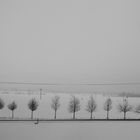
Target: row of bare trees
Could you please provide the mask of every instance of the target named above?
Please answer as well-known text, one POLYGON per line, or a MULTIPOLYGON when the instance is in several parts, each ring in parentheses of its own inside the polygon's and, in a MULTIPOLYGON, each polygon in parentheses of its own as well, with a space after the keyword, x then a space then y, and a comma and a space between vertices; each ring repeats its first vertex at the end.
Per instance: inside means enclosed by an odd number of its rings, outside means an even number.
MULTIPOLYGON (((80 109, 80 100, 74 96, 73 96, 70 101, 69 104, 69 112, 72 113, 73 113, 73 119, 75 119, 75 113, 79 111, 80 109)), ((87 103, 86 107, 86 111, 90 113, 90 119, 93 119, 93 113, 96 111, 97 105, 93 97, 94 96, 90 96, 90 97, 87 103)), ((132 106, 128 104, 128 100, 126 98, 125 100, 124 98, 123 103, 118 104, 117 108, 119 112, 123 112, 124 116, 124 119, 126 119, 126 113, 133 110, 132 106)), ((112 102, 111 98, 107 98, 105 102, 103 108, 106 112, 107 113, 106 118, 107 119, 109 119, 109 113, 112 109, 113 108, 112 103, 112 102)), ((135 111, 136 113, 140 113, 140 105, 136 107, 135 111)))
MULTIPOLYGON (((123 112, 124 115, 123 119, 126 119, 126 116, 127 112, 133 111, 137 113, 140 113, 140 106, 139 104, 136 108, 132 108, 131 104, 130 106, 127 99, 124 99, 122 103, 118 104, 117 108, 119 112, 123 112)), ((77 118, 76 117, 76 112, 80 111, 81 107, 79 98, 72 96, 69 102, 68 109, 69 112, 73 114, 73 119, 77 118)), ((86 111, 90 113, 90 119, 93 119, 93 113, 96 111, 97 105, 92 95, 88 99, 86 107, 86 111)), ((52 99, 51 107, 54 111, 54 119, 56 119, 57 111, 59 109, 60 105, 60 97, 58 96, 54 96, 52 99)), ((31 113, 31 119, 33 119, 33 114, 36 109, 37 111, 37 109, 39 105, 38 101, 34 98, 28 102, 28 108, 30 109, 31 113)), ((106 119, 109 119, 109 112, 113 109, 112 102, 111 98, 107 98, 105 102, 103 108, 106 112, 106 119)), ((7 106, 10 111, 11 109, 12 114, 12 118, 14 118, 14 112, 17 108, 17 105, 15 101, 13 101, 7 106)), ((4 101, 0 98, 0 110, 2 110, 3 109, 5 105, 4 101)))

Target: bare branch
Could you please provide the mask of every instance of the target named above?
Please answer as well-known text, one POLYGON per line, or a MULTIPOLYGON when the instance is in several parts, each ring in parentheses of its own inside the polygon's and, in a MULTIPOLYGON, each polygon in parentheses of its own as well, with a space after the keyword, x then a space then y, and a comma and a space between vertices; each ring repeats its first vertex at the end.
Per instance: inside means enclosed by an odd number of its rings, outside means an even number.
POLYGON ((73 95, 69 103, 69 108, 68 109, 70 113, 73 113, 73 119, 75 119, 75 112, 78 112, 80 109, 80 100, 74 96, 73 95))
POLYGON ((38 107, 38 103, 35 98, 34 98, 30 100, 28 104, 28 107, 31 111, 31 119, 33 119, 33 113, 38 107))
POLYGON ((0 110, 2 110, 3 109, 5 105, 4 101, 0 98, 0 110))
POLYGON ((14 101, 8 105, 8 109, 12 111, 12 118, 14 118, 14 110, 17 109, 17 103, 16 105, 15 101, 14 101))
POLYGON ((17 109, 17 103, 16 105, 15 101, 14 101, 8 105, 8 109, 12 111, 15 111, 13 110, 17 109))
POLYGON ((60 97, 59 96, 55 96, 52 98, 52 102, 51 107, 55 112, 54 119, 56 119, 56 111, 59 109, 60 105, 60 101, 59 103, 60 97))
POLYGON ((106 111, 110 111, 112 108, 112 100, 109 98, 105 101, 104 106, 104 110, 106 111))
POLYGON ((112 101, 109 97, 105 102, 104 105, 104 109, 107 113, 107 119, 109 119, 109 112, 112 108, 112 101))
POLYGON ((91 118, 92 120, 92 113, 96 110, 97 106, 97 105, 92 95, 91 95, 89 99, 86 107, 86 112, 87 110, 90 114, 91 113, 90 119, 91 118))
POLYGON ((140 104, 135 108, 134 112, 139 113, 140 113, 140 104))
POLYGON ((124 99, 122 104, 119 104, 118 106, 118 110, 121 114, 122 111, 124 114, 124 119, 126 119, 126 113, 132 111, 132 106, 128 104, 128 100, 126 99, 124 99))
POLYGON ((28 108, 32 111, 35 111, 37 109, 38 105, 38 103, 35 98, 34 98, 30 100, 28 104, 28 108))

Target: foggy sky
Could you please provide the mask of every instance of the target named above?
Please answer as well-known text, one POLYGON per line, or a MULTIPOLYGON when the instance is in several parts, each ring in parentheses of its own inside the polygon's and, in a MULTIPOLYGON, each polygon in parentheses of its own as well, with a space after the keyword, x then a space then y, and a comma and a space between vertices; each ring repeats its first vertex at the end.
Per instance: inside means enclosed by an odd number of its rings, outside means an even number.
POLYGON ((140 62, 139 64, 140 56, 140 17, 139 0, 68 0, 70 1, 62 0, 10 0, 1 0, 0 3, 0 81, 32 82, 43 82, 78 83, 114 82, 140 81, 140 62))

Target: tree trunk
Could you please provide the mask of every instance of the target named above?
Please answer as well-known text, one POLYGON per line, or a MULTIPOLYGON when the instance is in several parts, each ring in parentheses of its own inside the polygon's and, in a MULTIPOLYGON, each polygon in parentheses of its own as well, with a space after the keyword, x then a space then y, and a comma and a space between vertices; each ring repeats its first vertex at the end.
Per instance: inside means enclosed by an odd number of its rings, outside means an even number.
POLYGON ((54 119, 56 119, 56 109, 55 112, 54 119))
POLYGON ((12 109, 12 120, 14 117, 14 111, 12 109))
POLYGON ((126 118, 126 112, 124 112, 124 121, 126 118))
POLYGON ((33 111, 31 111, 31 119, 33 119, 33 111))
POLYGON ((73 119, 75 119, 75 110, 73 113, 73 119))
POLYGON ((90 119, 94 118, 93 117, 92 113, 93 115, 92 111, 91 114, 90 119))
POLYGON ((109 111, 107 111, 107 119, 109 119, 109 111))

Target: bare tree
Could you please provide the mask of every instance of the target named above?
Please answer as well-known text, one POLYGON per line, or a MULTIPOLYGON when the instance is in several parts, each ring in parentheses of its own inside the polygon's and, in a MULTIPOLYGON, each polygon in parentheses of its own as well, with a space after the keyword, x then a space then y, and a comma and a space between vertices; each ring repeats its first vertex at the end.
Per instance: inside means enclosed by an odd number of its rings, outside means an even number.
POLYGON ((139 106, 138 104, 134 110, 135 113, 140 114, 140 103, 139 106))
POLYGON ((80 100, 74 96, 72 96, 70 101, 69 104, 69 108, 68 109, 70 113, 73 113, 73 119, 75 119, 75 113, 79 111, 80 109, 80 100))
POLYGON ((97 106, 97 105, 92 95, 91 95, 87 103, 86 110, 87 111, 90 113, 90 119, 94 118, 93 117, 93 112, 96 110, 97 106))
POLYGON ((38 107, 38 103, 35 98, 34 98, 30 100, 28 104, 28 107, 31 111, 31 119, 33 119, 33 113, 38 107))
POLYGON ((12 120, 14 117, 14 110, 17 109, 17 103, 16 105, 15 101, 14 101, 8 105, 8 109, 12 111, 12 120))
POLYGON ((138 113, 139 115, 140 113, 140 104, 135 108, 134 112, 138 113))
POLYGON ((0 110, 2 110, 3 109, 5 105, 4 101, 0 98, 0 110))
POLYGON ((124 114, 124 121, 126 118, 126 113, 132 110, 132 106, 128 104, 128 100, 126 99, 124 99, 122 104, 120 104, 118 105, 118 109, 120 113, 123 112, 124 114))
POLYGON ((104 109, 107 113, 107 119, 109 119, 109 112, 112 108, 112 101, 109 97, 105 102, 104 105, 104 109))
POLYGON ((3 109, 5 105, 4 101, 0 98, 0 110, 2 110, 3 109))
POLYGON ((51 107, 54 111, 55 112, 54 119, 56 119, 56 113, 60 106, 60 101, 59 103, 60 97, 59 96, 55 96, 52 98, 52 102, 51 107))

